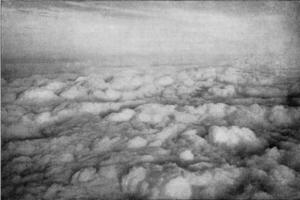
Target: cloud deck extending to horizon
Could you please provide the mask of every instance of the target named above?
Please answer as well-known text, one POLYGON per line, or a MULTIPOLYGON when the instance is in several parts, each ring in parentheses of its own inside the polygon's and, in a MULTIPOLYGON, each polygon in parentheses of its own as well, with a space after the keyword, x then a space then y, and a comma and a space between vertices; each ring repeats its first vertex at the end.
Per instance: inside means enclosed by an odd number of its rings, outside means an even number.
POLYGON ((8 200, 57 199, 230 199, 300 199, 300 147, 299 143, 300 113, 299 22, 299 2, 249 1, 245 2, 227 1, 140 2, 132 1, 117 2, 75 1, 33 1, 5 0, 2 7, 3 17, 3 49, 1 75, 1 179, 1 197, 8 200))

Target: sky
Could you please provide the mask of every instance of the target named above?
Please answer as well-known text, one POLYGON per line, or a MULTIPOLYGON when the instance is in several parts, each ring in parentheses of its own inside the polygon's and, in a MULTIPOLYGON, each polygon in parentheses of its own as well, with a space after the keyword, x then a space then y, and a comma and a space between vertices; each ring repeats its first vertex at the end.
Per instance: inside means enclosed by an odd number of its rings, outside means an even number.
POLYGON ((155 1, 144 2, 132 1, 119 2, 107 1, 19 1, 5 0, 2 6, 3 26, 3 61, 8 62, 14 61, 53 60, 65 59, 70 60, 81 60, 98 59, 107 57, 118 58, 132 58, 136 56, 145 57, 150 60, 156 58, 163 59, 176 58, 183 62, 196 61, 205 58, 220 55, 230 56, 261 55, 273 54, 278 55, 293 54, 298 53, 299 39, 299 3, 290 1, 286 2, 266 1, 243 2, 235 1, 222 2, 204 1, 199 2, 155 1))

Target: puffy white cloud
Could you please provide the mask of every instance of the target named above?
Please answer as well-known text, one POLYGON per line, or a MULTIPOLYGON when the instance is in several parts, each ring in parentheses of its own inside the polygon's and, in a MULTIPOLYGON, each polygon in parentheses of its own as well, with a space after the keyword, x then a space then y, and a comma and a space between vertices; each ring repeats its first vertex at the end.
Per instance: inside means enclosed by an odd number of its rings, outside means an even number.
POLYGON ((131 109, 125 109, 120 112, 118 113, 113 113, 108 116, 108 120, 116 122, 121 122, 128 121, 135 115, 135 111, 131 109))
POLYGON ((240 128, 236 126, 229 127, 217 126, 212 126, 211 128, 210 126, 208 138, 211 143, 218 145, 223 145, 225 146, 233 149, 237 147, 243 147, 247 150, 250 150, 259 146, 260 145, 260 141, 259 140, 256 136, 254 132, 247 128, 240 128))
POLYGON ((35 121, 39 124, 50 123, 54 121, 55 119, 56 118, 52 117, 51 112, 47 112, 49 111, 45 112, 44 112, 37 115, 35 121))
POLYGON ((33 88, 35 89, 30 89, 25 91, 21 96, 19 99, 19 101, 23 101, 27 103, 38 103, 49 102, 57 100, 59 98, 53 91, 45 89, 37 88, 33 88))
POLYGON ((104 166, 100 168, 100 170, 99 175, 109 179, 117 179, 118 177, 118 171, 116 165, 111 165, 107 166, 104 166))
POLYGON ((275 182, 275 184, 282 185, 286 185, 294 181, 295 177, 295 172, 291 169, 283 165, 279 165, 271 171, 271 177, 275 182))
POLYGON ((192 190, 191 186, 187 180, 185 178, 181 177, 177 177, 175 178, 170 180, 165 186, 165 194, 168 198, 177 199, 188 199, 190 198, 192 194, 192 190))
POLYGON ((139 148, 143 147, 147 145, 147 140, 146 140, 143 138, 139 136, 137 136, 132 139, 128 141, 128 148, 139 148))
POLYGON ((286 107, 279 105, 281 106, 274 106, 271 110, 271 112, 269 116, 269 120, 272 121, 270 122, 277 126, 289 126, 294 124, 295 123, 299 122, 300 118, 300 109, 298 108, 284 108, 286 107))
POLYGON ((143 105, 138 108, 140 111, 137 115, 138 120, 139 120, 145 123, 154 124, 164 123, 164 122, 168 121, 170 115, 174 113, 175 106, 174 105, 170 105, 152 104, 147 104, 143 105))
POLYGON ((54 91, 52 92, 56 92, 64 88, 65 86, 66 88, 66 83, 59 81, 51 81, 51 82, 44 86, 43 88, 49 90, 54 91))
POLYGON ((81 86, 80 86, 77 85, 73 86, 67 89, 60 94, 61 97, 68 99, 85 98, 89 97, 88 96, 88 94, 87 89, 81 86))
POLYGON ((195 158, 194 157, 193 153, 189 150, 186 150, 182 151, 179 155, 180 159, 184 161, 191 161, 195 158))

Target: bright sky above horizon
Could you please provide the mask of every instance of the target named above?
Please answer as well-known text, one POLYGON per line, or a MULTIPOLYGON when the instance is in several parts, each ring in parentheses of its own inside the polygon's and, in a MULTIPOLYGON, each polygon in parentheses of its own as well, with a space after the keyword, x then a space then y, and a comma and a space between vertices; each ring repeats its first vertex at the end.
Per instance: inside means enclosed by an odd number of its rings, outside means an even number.
POLYGON ((294 2, 217 2, 128 2, 108 2, 48 1, 36 2, 14 1, 5 1, 2 8, 3 14, 3 58, 15 59, 30 58, 85 58, 112 55, 155 55, 162 56, 195 55, 203 56, 223 54, 227 55, 252 54, 281 54, 289 49, 298 49, 298 37, 297 10, 294 5, 300 6, 294 2))

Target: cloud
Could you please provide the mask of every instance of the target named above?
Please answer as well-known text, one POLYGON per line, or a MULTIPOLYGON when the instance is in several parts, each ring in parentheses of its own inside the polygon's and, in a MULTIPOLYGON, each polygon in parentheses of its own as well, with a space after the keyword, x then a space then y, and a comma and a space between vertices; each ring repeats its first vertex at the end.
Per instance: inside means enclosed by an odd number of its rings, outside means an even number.
POLYGON ((158 70, 154 68, 105 68, 105 72, 86 75, 61 73, 49 75, 36 75, 13 80, 3 80, 2 91, 2 130, 3 196, 14 199, 26 197, 51 199, 56 198, 73 199, 79 196, 85 198, 113 197, 116 193, 121 197, 129 195, 148 198, 220 198, 224 197, 241 198, 287 198, 297 194, 297 185, 299 166, 299 148, 297 135, 299 116, 299 109, 278 103, 278 99, 274 99, 274 94, 279 95, 280 102, 285 102, 285 96, 279 92, 285 88, 274 75, 263 83, 257 81, 265 76, 237 68, 203 68, 195 67, 183 68, 171 66, 158 70), (35 184, 40 184, 40 189, 37 193, 35 184))

